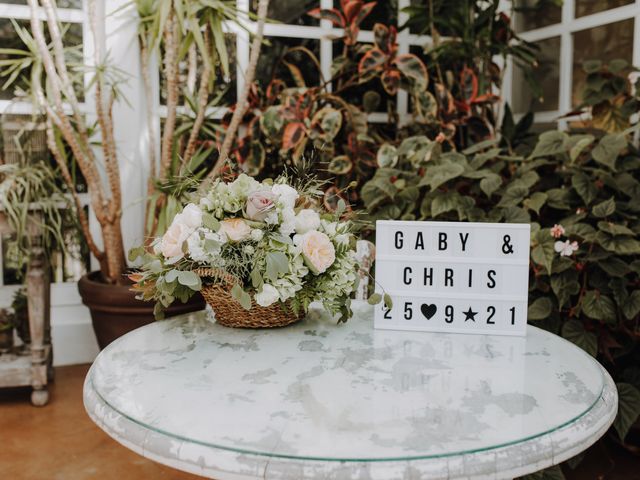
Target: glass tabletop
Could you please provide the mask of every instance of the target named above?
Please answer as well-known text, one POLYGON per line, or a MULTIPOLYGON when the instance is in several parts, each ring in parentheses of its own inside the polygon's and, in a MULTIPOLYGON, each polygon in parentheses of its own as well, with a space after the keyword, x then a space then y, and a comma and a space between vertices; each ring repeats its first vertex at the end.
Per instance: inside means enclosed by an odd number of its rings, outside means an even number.
POLYGON ((604 383, 603 370, 593 358, 564 339, 530 326, 525 338, 374 330, 372 306, 357 304, 352 320, 340 325, 319 310, 312 310, 306 319, 290 327, 273 330, 236 330, 216 325, 202 312, 156 323, 137 330, 112 343, 97 357, 88 380, 99 397, 119 414, 147 428, 173 438, 222 449, 268 456, 331 461, 374 461, 420 459, 478 452, 535 439, 574 421, 587 412, 600 397, 604 383))

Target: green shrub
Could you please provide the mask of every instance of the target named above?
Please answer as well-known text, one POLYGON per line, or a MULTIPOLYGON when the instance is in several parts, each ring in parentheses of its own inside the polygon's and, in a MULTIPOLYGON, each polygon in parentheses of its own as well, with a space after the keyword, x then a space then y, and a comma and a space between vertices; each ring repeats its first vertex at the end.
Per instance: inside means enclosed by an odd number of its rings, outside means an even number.
POLYGON ((608 134, 597 140, 593 135, 571 135, 557 130, 541 134, 533 150, 525 156, 508 155, 495 141, 483 142, 462 152, 441 152, 440 145, 422 136, 406 138, 399 146, 384 145, 376 152, 380 167, 372 179, 362 187, 362 197, 371 219, 438 220, 532 223, 529 308, 529 321, 566 338, 596 357, 608 368, 617 382, 620 395, 619 415, 614 425, 622 440, 640 412, 640 354, 637 344, 640 315, 640 157, 636 148, 628 142, 628 133, 608 134))

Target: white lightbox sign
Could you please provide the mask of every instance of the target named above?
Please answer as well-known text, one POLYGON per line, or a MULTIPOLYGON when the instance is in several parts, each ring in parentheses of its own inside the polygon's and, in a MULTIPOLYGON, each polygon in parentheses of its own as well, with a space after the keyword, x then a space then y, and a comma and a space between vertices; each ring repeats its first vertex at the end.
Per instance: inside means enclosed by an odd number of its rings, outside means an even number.
POLYGON ((530 234, 530 224, 399 221, 376 221, 376 261, 375 266, 376 292, 390 294, 394 306, 389 311, 382 302, 375 307, 375 328, 440 332, 515 335, 526 335, 530 234))

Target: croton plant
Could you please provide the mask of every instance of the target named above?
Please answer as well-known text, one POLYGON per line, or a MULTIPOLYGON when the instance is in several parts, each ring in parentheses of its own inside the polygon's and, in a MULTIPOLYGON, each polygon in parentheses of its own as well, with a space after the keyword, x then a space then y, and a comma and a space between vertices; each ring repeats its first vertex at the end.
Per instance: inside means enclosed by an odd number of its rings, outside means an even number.
MULTIPOLYGON (((396 144, 409 135, 420 133, 430 139, 438 138, 446 150, 465 147, 468 141, 482 140, 495 134, 494 119, 499 95, 494 92, 501 82, 500 70, 494 62, 478 61, 476 50, 459 47, 478 44, 476 36, 498 56, 516 55, 520 64, 535 61, 533 56, 526 57, 532 50, 514 35, 508 16, 497 13, 497 2, 471 2, 493 5, 483 11, 482 22, 458 32, 445 25, 432 25, 455 38, 448 40, 440 39, 433 45, 407 53, 398 53, 397 27, 376 23, 373 27, 373 43, 358 41, 361 24, 371 13, 377 3, 357 0, 341 0, 335 8, 310 10, 308 15, 330 21, 334 27, 343 29, 343 36, 335 40, 336 50, 331 69, 331 78, 322 78, 320 63, 313 52, 303 46, 291 47, 280 56, 280 68, 273 68, 273 78, 262 79, 253 88, 248 111, 244 119, 244 134, 239 137, 231 157, 243 172, 262 177, 277 175, 284 165, 311 163, 316 172, 331 180, 325 196, 326 207, 333 208, 341 196, 351 204, 360 204, 360 189, 379 165, 375 155, 383 143, 396 144), (395 105, 395 97, 399 90, 407 91, 412 122, 400 126, 395 105), (292 60, 295 55, 304 57, 310 67, 318 69, 319 84, 308 86, 299 64, 292 60), (387 124, 368 123, 368 114, 386 109, 389 119, 387 124)), ((223 125, 230 120, 230 113, 223 121, 223 125)))

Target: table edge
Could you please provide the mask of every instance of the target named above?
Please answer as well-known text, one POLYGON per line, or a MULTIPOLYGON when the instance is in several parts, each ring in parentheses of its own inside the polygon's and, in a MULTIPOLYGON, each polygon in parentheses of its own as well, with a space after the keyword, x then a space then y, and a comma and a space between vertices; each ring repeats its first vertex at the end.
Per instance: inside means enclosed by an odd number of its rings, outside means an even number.
POLYGON ((407 471, 418 473, 420 478, 453 479, 513 478, 538 471, 566 460, 585 450, 604 435, 615 419, 618 407, 618 394, 614 383, 608 372, 601 366, 603 376, 603 387, 601 396, 589 410, 576 420, 558 429, 531 439, 479 452, 425 459, 370 461, 328 461, 271 457, 265 455, 242 453, 175 438, 145 427, 129 419, 104 402, 93 388, 90 369, 84 382, 83 399, 86 412, 94 423, 120 444, 144 457, 179 470, 209 478, 224 480, 314 478, 332 477, 347 474, 364 474, 366 478, 385 480, 404 477, 407 471))

